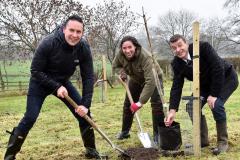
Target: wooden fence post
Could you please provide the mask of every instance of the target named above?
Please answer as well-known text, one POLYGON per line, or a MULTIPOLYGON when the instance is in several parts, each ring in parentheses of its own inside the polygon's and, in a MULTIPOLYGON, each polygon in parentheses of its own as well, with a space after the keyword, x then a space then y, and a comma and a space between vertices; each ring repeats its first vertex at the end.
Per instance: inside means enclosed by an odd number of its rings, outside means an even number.
POLYGON ((1 90, 4 91, 5 87, 4 81, 1 81, 1 90))
POLYGON ((22 82, 20 81, 18 83, 20 93, 22 90, 22 82))
POLYGON ((1 71, 1 67, 0 70, 0 75, 1 87, 1 91, 4 91, 5 86, 2 73, 1 71))
POLYGON ((107 77, 106 62, 105 55, 103 55, 102 58, 102 67, 103 81, 103 96, 102 94, 103 98, 102 101, 105 102, 103 101, 107 100, 107 77))

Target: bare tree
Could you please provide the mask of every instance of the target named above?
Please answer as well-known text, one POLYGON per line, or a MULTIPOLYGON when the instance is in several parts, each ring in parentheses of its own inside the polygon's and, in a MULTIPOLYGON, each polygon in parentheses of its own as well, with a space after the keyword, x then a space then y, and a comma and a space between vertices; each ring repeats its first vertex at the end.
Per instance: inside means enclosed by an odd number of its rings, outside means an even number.
POLYGON ((16 46, 24 52, 29 52, 34 53, 36 47, 39 42, 42 38, 44 36, 52 31, 58 24, 62 22, 63 19, 72 14, 78 14, 83 17, 84 21, 88 23, 91 13, 91 12, 88 8, 84 8, 82 4, 76 1, 72 0, 50 0, 46 1, 38 0, 0 0, 0 22, 1 28, 5 28, 0 31, 0 35, 1 39, 4 39, 10 42, 15 46, 16 46))
POLYGON ((188 38, 190 37, 192 29, 192 23, 196 17, 194 13, 186 10, 181 10, 177 12, 173 11, 169 11, 164 15, 160 17, 159 18, 159 22, 157 27, 154 27, 153 31, 155 36, 155 41, 158 42, 158 47, 157 45, 158 50, 157 52, 163 57, 168 58, 172 57, 171 55, 172 53, 170 49, 169 42, 169 38, 175 34, 180 34, 188 38))
POLYGON ((234 23, 233 20, 234 22, 233 18, 234 19, 232 16, 233 19, 231 20, 233 21, 229 21, 227 27, 226 25, 227 30, 224 32, 226 37, 228 40, 228 41, 232 42, 236 44, 240 44, 240 28, 239 26, 240 22, 234 23))
POLYGON ((227 7, 225 8, 230 7, 236 7, 237 6, 238 8, 240 1, 240 0, 226 0, 225 4, 224 2, 224 7, 227 7))
POLYGON ((119 42, 123 36, 130 33, 136 26, 136 18, 135 14, 131 11, 129 6, 126 6, 126 4, 122 2, 124 1, 117 2, 113 0, 109 0, 109 1, 104 0, 103 4, 97 4, 97 5, 94 9, 94 14, 91 25, 90 40, 92 47, 94 42, 95 50, 97 46, 99 52, 106 52, 107 54, 108 59, 112 64, 112 61, 115 56, 117 48, 119 42))
POLYGON ((226 21, 227 23, 226 28, 227 26, 228 30, 229 31, 225 32, 225 35, 229 41, 234 43, 236 44, 240 44, 240 9, 240 5, 239 7, 240 1, 238 0, 227 0, 224 5, 225 8, 228 8, 229 16, 228 16, 226 21))
POLYGON ((215 17, 206 21, 201 24, 201 40, 207 41, 214 47, 216 51, 220 51, 229 45, 230 44, 226 43, 227 39, 225 35, 226 29, 223 22, 224 22, 224 19, 220 19, 216 17, 215 17))
POLYGON ((186 37, 189 37, 190 33, 191 33, 192 23, 195 18, 196 18, 195 14, 189 11, 185 10, 181 10, 177 12, 171 11, 167 12, 165 15, 159 18, 158 33, 162 39, 163 38, 167 42, 172 35, 176 34, 180 34, 186 37))

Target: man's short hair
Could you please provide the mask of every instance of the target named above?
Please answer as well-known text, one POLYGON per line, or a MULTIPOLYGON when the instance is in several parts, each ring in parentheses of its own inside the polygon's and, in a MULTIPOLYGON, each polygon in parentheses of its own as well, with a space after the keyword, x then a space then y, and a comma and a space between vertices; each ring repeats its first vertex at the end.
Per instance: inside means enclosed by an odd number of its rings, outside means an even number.
POLYGON ((170 43, 174 43, 178 41, 180 39, 182 39, 185 43, 186 41, 185 37, 179 34, 176 34, 172 36, 169 41, 170 43))
POLYGON ((67 24, 70 20, 74 20, 79 22, 83 24, 84 27, 84 25, 83 21, 81 17, 77 15, 71 15, 73 16, 69 16, 65 21, 63 24, 63 25, 65 28, 67 24))

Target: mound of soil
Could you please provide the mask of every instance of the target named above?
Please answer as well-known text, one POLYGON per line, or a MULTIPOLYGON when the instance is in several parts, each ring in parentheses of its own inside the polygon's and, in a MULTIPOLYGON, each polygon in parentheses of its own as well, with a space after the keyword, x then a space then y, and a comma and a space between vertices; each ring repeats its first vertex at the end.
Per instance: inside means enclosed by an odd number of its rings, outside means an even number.
POLYGON ((125 153, 129 155, 131 157, 127 157, 123 155, 120 156, 121 160, 154 160, 159 158, 160 157, 160 153, 157 149, 151 148, 130 148, 126 150, 125 149, 125 153))

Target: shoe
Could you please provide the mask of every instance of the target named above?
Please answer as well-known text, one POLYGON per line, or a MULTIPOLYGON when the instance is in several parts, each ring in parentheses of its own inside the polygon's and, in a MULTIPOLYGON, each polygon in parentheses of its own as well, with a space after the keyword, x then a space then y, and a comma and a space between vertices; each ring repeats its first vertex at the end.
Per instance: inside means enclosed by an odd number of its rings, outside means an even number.
POLYGON ((108 159, 109 158, 105 155, 103 155, 99 154, 99 153, 96 149, 92 148, 86 148, 85 158, 86 157, 88 159, 95 159, 93 158, 98 159, 102 159, 100 160, 104 159, 108 159))
POLYGON ((120 140, 126 139, 130 137, 130 135, 128 131, 124 131, 120 132, 117 136, 117 139, 120 140))

